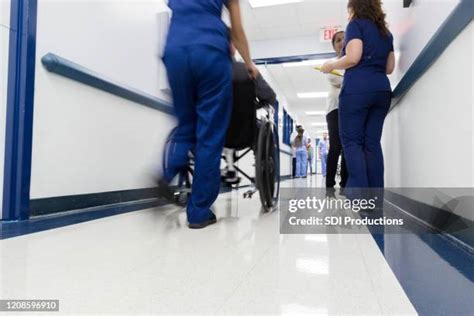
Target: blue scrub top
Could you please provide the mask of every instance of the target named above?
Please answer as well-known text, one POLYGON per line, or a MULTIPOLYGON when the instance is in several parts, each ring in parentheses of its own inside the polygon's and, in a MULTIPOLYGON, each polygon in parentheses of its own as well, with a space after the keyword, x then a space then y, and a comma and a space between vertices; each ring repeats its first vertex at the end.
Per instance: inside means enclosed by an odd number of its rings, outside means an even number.
POLYGON ((170 28, 167 41, 167 47, 184 47, 196 45, 204 45, 212 47, 229 54, 229 36, 227 27, 221 18, 223 6, 227 4, 228 0, 169 0, 168 5, 172 11, 172 16, 170 28))
POLYGON ((321 154, 327 154, 328 152, 328 141, 323 139, 321 139, 318 146, 321 154))
MULTIPOLYGON (((341 94, 358 94, 391 91, 391 86, 388 78, 386 74, 386 69, 388 57, 393 50, 393 38, 392 34, 385 36, 381 33, 375 23, 367 19, 354 19, 348 25, 346 30, 345 39, 346 46, 352 39, 360 39, 363 43, 363 54, 361 60, 358 65, 346 70, 342 87, 341 94)), ((345 55, 345 46, 343 52, 345 55)))

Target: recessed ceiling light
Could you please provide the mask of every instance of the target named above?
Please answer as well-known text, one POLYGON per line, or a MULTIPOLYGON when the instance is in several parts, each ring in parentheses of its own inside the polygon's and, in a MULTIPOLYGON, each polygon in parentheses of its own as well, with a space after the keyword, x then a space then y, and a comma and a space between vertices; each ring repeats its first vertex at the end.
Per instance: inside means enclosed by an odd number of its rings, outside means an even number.
POLYGON ((326 98, 329 96, 329 92, 311 92, 307 93, 297 93, 298 98, 304 99, 309 98, 326 98))
POLYGON ((315 126, 321 126, 319 127, 327 126, 327 123, 313 123, 310 125, 315 126))
POLYGON ((285 67, 303 67, 303 66, 307 67, 320 66, 330 59, 317 59, 313 60, 308 60, 296 62, 291 62, 283 63, 282 66, 285 67))
POLYGON ((308 111, 304 113, 308 114, 306 115, 313 116, 325 116, 327 113, 324 111, 308 111))
POLYGON ((302 0, 249 0, 249 2, 252 8, 256 8, 269 6, 273 6, 286 4, 297 3, 302 2, 302 0))

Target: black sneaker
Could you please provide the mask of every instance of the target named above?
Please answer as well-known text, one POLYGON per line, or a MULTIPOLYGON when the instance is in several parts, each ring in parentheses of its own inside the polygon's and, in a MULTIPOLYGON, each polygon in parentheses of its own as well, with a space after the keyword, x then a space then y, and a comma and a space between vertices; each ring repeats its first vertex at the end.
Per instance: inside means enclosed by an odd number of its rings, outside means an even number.
POLYGON ((201 229, 213 224, 215 224, 217 221, 216 217, 213 213, 212 216, 212 217, 206 221, 199 223, 189 223, 188 226, 191 229, 201 229))
POLYGON ((339 189, 339 194, 342 196, 346 196, 345 189, 346 188, 342 187, 339 189))
POLYGON ((336 198, 335 189, 332 187, 327 187, 325 191, 326 195, 326 197, 330 198, 334 198, 334 199, 336 198))

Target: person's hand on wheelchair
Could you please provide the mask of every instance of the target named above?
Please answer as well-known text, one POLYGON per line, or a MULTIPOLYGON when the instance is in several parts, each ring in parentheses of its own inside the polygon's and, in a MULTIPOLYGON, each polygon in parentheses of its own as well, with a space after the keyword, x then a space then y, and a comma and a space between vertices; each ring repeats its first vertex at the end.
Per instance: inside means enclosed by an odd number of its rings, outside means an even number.
POLYGON ((246 64, 246 67, 249 73, 249 77, 253 80, 254 80, 258 77, 259 73, 259 71, 257 67, 256 67, 254 63, 249 63, 251 64, 246 64))

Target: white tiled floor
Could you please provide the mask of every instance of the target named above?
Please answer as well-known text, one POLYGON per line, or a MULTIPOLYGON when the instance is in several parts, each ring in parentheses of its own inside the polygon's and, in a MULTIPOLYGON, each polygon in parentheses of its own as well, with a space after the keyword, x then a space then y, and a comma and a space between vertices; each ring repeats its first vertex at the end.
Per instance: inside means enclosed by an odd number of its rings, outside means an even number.
MULTIPOLYGON (((220 222, 203 230, 190 230, 185 226, 185 213, 172 207, 134 212, 39 233, 1 241, 0 278, 0 298, 19 299, 59 299, 61 313, 93 313, 234 314, 318 314, 322 315, 361 314, 417 314, 370 235, 280 235, 278 213, 261 214, 257 195, 251 200, 242 200, 242 190, 220 195, 215 208, 220 222)), ((284 186, 297 186, 316 185, 320 179, 285 181, 284 186)))

